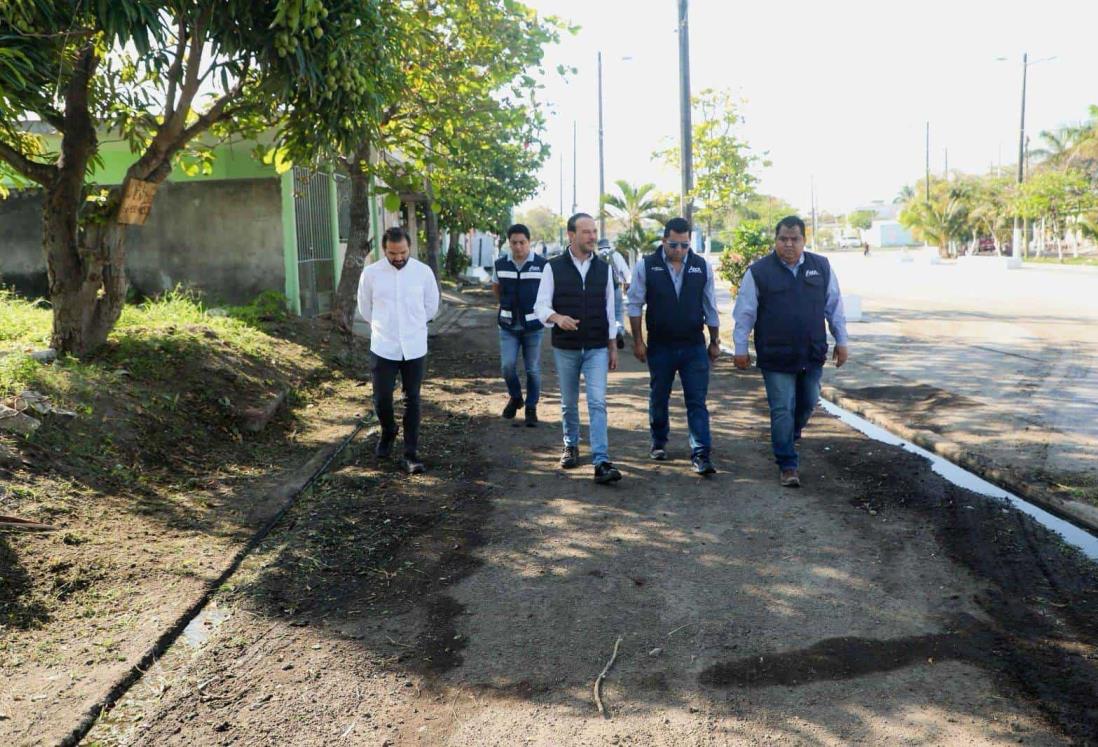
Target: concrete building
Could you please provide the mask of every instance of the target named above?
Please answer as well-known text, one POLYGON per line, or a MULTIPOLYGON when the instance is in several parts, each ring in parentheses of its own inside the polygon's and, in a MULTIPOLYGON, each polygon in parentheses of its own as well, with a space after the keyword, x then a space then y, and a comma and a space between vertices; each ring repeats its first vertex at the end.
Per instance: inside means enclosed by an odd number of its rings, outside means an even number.
MULTIPOLYGON (((158 190, 147 223, 126 228, 126 268, 130 285, 143 295, 157 295, 180 284, 203 291, 210 303, 242 304, 268 289, 284 292, 294 313, 311 316, 327 311, 339 279, 349 228, 350 184, 344 176, 297 166, 281 172, 253 157, 254 143, 235 143, 216 146, 210 173, 188 174, 178 167, 158 190)), ((30 296, 45 295, 48 286, 42 248, 41 189, 12 189, 8 198, 0 201, 0 282, 30 296)), ((103 137, 100 153, 102 163, 93 177, 104 186, 120 184, 133 157, 125 143, 103 137)), ((397 213, 386 211, 381 198, 371 198, 371 232, 376 237, 389 226, 407 224, 415 243, 414 205, 403 204, 397 213)))

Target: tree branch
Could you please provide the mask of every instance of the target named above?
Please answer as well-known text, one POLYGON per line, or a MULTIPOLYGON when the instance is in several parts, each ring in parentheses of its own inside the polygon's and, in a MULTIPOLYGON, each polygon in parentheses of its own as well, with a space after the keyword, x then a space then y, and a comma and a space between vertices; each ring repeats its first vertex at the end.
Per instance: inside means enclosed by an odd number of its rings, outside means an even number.
POLYGON ((23 176, 43 186, 48 186, 55 177, 55 171, 51 166, 29 159, 19 150, 4 141, 0 141, 0 158, 23 176))
POLYGON ((177 30, 177 43, 175 56, 168 72, 168 78, 169 82, 165 102, 164 116, 165 120, 174 113, 175 105, 175 99, 179 78, 182 73, 183 58, 185 51, 187 38, 184 20, 180 18, 177 30))

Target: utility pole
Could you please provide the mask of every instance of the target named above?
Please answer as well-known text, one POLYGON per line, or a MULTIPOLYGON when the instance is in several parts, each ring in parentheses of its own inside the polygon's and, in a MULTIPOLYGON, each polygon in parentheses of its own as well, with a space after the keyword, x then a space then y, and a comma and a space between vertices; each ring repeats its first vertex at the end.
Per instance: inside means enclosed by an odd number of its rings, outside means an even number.
POLYGON ((929 205, 930 199, 930 124, 927 120, 926 127, 926 140, 925 173, 925 200, 929 205))
POLYGON ((817 234, 818 230, 817 221, 817 214, 814 181, 814 174, 811 178, 810 186, 811 192, 811 217, 812 233, 813 233, 811 246, 813 252, 817 251, 817 234))
POLYGON ((564 203, 564 178, 563 153, 558 158, 560 171, 559 192, 559 216, 560 222, 558 234, 558 242, 563 249, 564 243, 564 227, 563 223, 564 219, 563 211, 564 203))
POLYGON ((678 0, 679 68, 680 72, 681 162, 681 194, 680 205, 683 216, 689 223, 692 219, 693 205, 690 196, 693 188, 691 104, 689 66, 688 0, 678 0))
MULTIPOLYGON (((1024 182, 1026 153, 1025 122, 1025 111, 1028 59, 1028 52, 1023 52, 1023 68, 1021 102, 1020 127, 1018 161, 1017 182, 1020 186, 1024 182)), ((1024 250, 1023 244, 1024 240, 1022 228, 1019 216, 1015 215, 1012 236, 1012 257, 1021 260, 1024 250)))
POLYGON ((947 181, 949 178, 949 167, 948 152, 948 148, 944 148, 944 177, 947 181))
POLYGON ((598 107, 598 137, 599 159, 599 238, 606 237, 604 199, 605 191, 604 140, 603 113, 602 55, 600 50, 597 55, 598 107))
POLYGON ((572 214, 576 213, 578 209, 577 194, 577 127, 575 119, 573 122, 573 179, 572 214))

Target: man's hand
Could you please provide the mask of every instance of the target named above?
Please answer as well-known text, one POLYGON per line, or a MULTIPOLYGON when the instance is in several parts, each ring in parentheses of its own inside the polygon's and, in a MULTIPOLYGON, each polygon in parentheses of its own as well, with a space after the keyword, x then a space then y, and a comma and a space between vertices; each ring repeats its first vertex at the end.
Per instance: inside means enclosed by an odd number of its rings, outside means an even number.
POLYGON ((633 349, 634 355, 638 361, 643 363, 647 361, 647 347, 643 340, 635 339, 633 349))
POLYGON ((708 354, 711 361, 715 362, 719 359, 721 352, 719 342, 714 340, 708 345, 708 354))
POLYGON ((571 317, 559 314, 555 314, 549 317, 548 321, 554 324, 563 330, 568 331, 576 331, 580 323, 579 320, 571 317))
POLYGON ((611 340, 611 344, 608 348, 609 352, 609 358, 608 371, 616 371, 618 367, 618 353, 615 342, 611 340))
POLYGON ((848 347, 844 345, 842 346, 836 346, 834 350, 834 363, 836 367, 842 367, 848 359, 848 347))
POLYGON ((742 355, 734 355, 734 363, 737 369, 743 370, 747 369, 749 365, 750 359, 748 354, 742 355))

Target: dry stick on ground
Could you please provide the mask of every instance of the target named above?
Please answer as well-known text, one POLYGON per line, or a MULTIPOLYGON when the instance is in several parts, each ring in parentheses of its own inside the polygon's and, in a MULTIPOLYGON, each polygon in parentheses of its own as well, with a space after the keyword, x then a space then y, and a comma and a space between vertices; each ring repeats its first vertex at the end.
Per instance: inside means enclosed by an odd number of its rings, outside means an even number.
POLYGON ((614 646, 612 656, 594 682, 593 690, 594 700, 600 715, 609 718, 609 716, 603 705, 600 692, 601 684, 607 674, 614 663, 617 656, 622 637, 619 635, 614 646))

